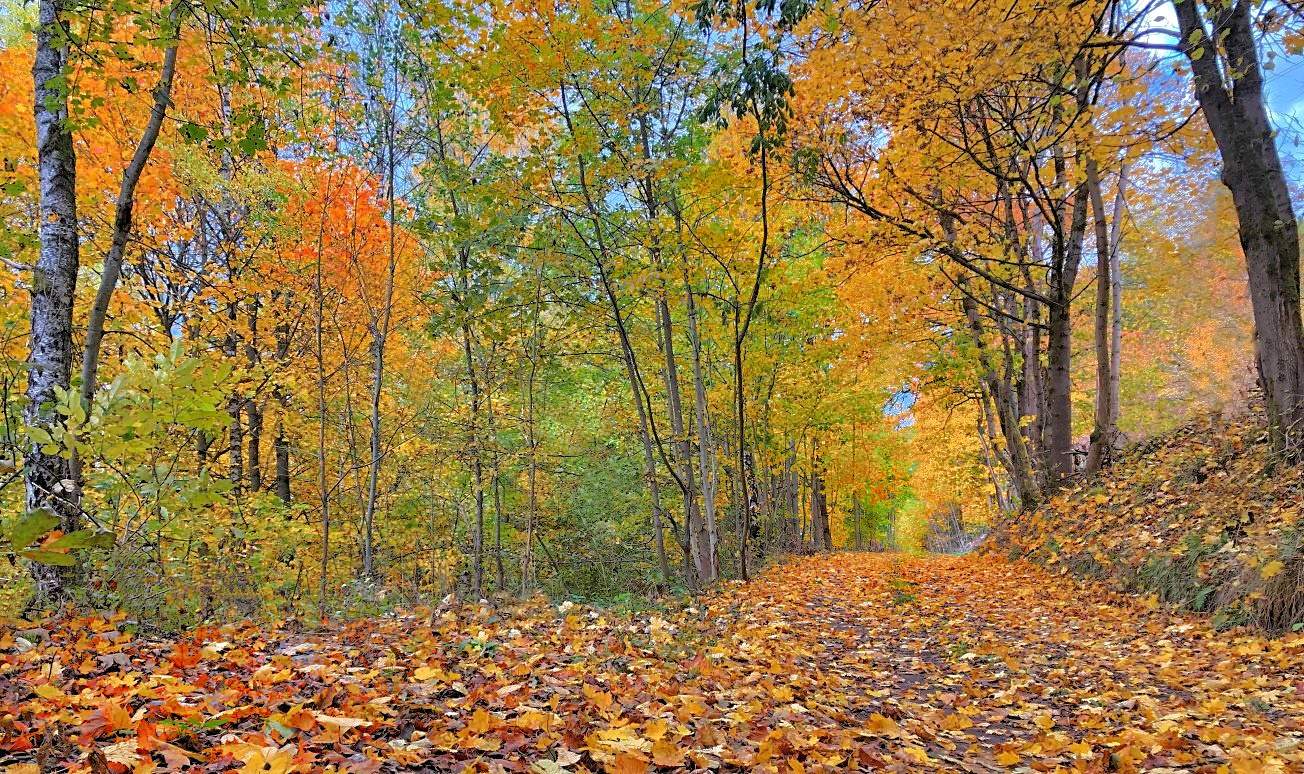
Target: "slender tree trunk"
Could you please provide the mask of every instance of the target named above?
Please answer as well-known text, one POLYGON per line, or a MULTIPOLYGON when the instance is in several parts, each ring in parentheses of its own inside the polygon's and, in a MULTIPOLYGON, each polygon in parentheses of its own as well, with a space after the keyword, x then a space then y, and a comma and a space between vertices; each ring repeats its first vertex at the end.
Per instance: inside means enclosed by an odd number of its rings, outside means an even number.
POLYGON ((705 522, 698 507, 693 455, 685 426, 680 395, 680 387, 672 333, 669 307, 663 294, 657 298, 657 312, 661 322, 659 326, 662 338, 662 349, 664 360, 663 374, 667 393, 667 400, 674 441, 675 456, 680 468, 680 479, 682 484, 689 549, 695 577, 699 585, 709 583, 714 577, 714 563, 711 557, 712 542, 705 522))
POLYGON ((1004 488, 997 472, 994 450, 994 435, 991 429, 990 411, 986 405, 986 397, 984 394, 984 405, 983 416, 978 419, 978 435, 984 464, 993 487, 993 498, 995 507, 999 513, 1008 513, 1010 508, 1005 496, 1004 488))
POLYGON ((1174 4, 1184 49, 1193 71, 1196 94, 1223 161, 1222 183, 1231 191, 1239 225, 1240 242, 1245 256, 1255 325, 1256 358, 1267 411, 1270 446, 1284 459, 1293 463, 1304 459, 1304 327, 1301 322, 1299 228, 1263 93, 1263 83, 1250 0, 1231 0, 1213 5, 1191 0, 1174 4))
POLYGON ((363 522, 363 561, 362 576, 371 580, 375 575, 375 549, 374 526, 377 508, 379 477, 382 461, 382 425, 381 402, 384 388, 386 347, 391 325, 397 266, 395 173, 396 175, 394 107, 391 103, 386 126, 386 144, 388 225, 387 264, 382 305, 376 318, 371 321, 373 362, 369 417, 370 431, 369 449, 370 455, 366 497, 363 522))
MULTIPOLYGON (((623 316, 619 309, 614 293, 604 279, 609 301, 613 309, 622 346, 622 354, 638 418, 639 432, 643 453, 643 469, 651 501, 653 534, 658 564, 663 579, 668 585, 671 577, 665 543, 658 481, 656 475, 656 466, 647 410, 642 398, 637 365, 631 343, 624 327, 623 316)), ((605 270, 599 269, 605 275, 605 270)))
MULTIPOLYGON (((290 445, 286 432, 285 417, 289 407, 289 400, 280 383, 279 372, 272 392, 277 411, 273 444, 275 471, 275 491, 279 499, 287 506, 291 504, 290 445)), ((276 325, 276 358, 278 370, 284 367, 288 359, 290 342, 290 326, 283 321, 276 325)))
POLYGON ((811 473, 811 489, 810 494, 813 537, 816 550, 829 552, 832 548, 831 529, 829 522, 828 507, 823 474, 822 463, 819 453, 817 440, 812 440, 811 473))
POLYGON ((538 470, 538 442, 535 424, 535 391, 539 362, 542 269, 538 268, 535 277, 535 294, 533 308, 532 331, 528 346, 529 367, 526 383, 526 441, 529 455, 527 473, 528 503, 526 532, 521 561, 521 593, 524 597, 529 592, 532 581, 533 540, 538 516, 537 474, 538 470))
POLYGON ((1093 214, 1097 269, 1094 320, 1094 343, 1096 366, 1096 385, 1094 426, 1091 436, 1085 468, 1086 476, 1093 476, 1099 472, 1114 444, 1115 430, 1111 423, 1114 412, 1111 405, 1113 377, 1111 370, 1112 360, 1110 349, 1110 320, 1112 293, 1111 254, 1113 250, 1108 236, 1107 219, 1097 166, 1093 157, 1086 160, 1086 183, 1093 214))
MULTIPOLYGON (((1044 430, 1045 408, 1044 375, 1042 364, 1043 337, 1042 316, 1043 304, 1032 298, 1023 297, 1023 316, 1025 320, 1021 350, 1022 368, 1018 395, 1020 424, 1038 482, 1044 482, 1046 467, 1044 430)), ((1033 227, 1030 239, 1030 258, 1040 263, 1043 244, 1039 228, 1033 227)), ((1021 269, 1025 287, 1031 291, 1036 291, 1037 287, 1030 268, 1026 265, 1021 269)))
POLYGON ((250 491, 255 493, 261 491, 263 487, 261 448, 262 443, 263 413, 255 400, 251 398, 247 403, 247 465, 249 473, 248 478, 250 491))
POLYGON ((788 514, 790 547, 794 549, 800 548, 802 527, 799 500, 799 491, 800 487, 799 474, 796 468, 796 446, 795 441, 789 438, 782 476, 784 483, 785 507, 788 514))
MULTIPOLYGON (((228 434, 228 477, 231 482, 233 494, 238 498, 243 491, 245 470, 243 453, 244 441, 243 411, 246 399, 237 392, 233 392, 228 400, 229 427, 228 434)), ((226 356, 234 361, 239 351, 239 335, 236 330, 238 318, 238 302, 232 301, 227 304, 227 316, 229 328, 225 344, 226 356)))
MULTIPOLYGON (((253 393, 246 402, 247 426, 247 462, 249 486, 251 492, 256 493, 262 490, 262 471, 261 452, 263 421, 263 412, 258 403, 257 391, 253 393)), ((258 347, 258 313, 260 304, 258 296, 251 298, 248 319, 248 339, 245 346, 246 362, 251 370, 257 367, 261 359, 258 347)))
POLYGON ((1126 164, 1120 167, 1114 204, 1110 238, 1111 313, 1111 340, 1110 349, 1111 361, 1110 406, 1111 410, 1110 423, 1115 432, 1114 442, 1117 446, 1119 439, 1118 430, 1121 413, 1121 350, 1124 315, 1122 303, 1121 242, 1122 230, 1126 208, 1126 164))
POLYGON ((494 383, 490 365, 493 361, 491 356, 486 367, 486 424, 487 436, 493 447, 490 457, 490 471, 495 523, 494 528, 494 556, 496 575, 496 590, 500 592, 505 590, 505 569, 502 550, 502 528, 504 516, 500 463, 495 425, 495 414, 493 402, 494 383))
MULTIPOLYGON (((170 104, 178 49, 175 43, 164 50, 159 80, 154 91, 151 112, 133 155, 123 173, 117 198, 109 248, 105 256, 99 285, 90 309, 81 367, 80 397, 84 405, 89 406, 97 386, 97 369, 108 309, 121 273, 126 248, 132 229, 136 188, 158 138, 170 104)), ((169 15, 169 23, 176 25, 180 2, 174 2, 169 15)), ((179 35, 175 30, 167 34, 179 35)))
POLYGON ((481 443, 479 432, 479 420, 481 401, 480 387, 475 368, 469 324, 464 323, 462 327, 464 365, 468 375, 471 403, 471 411, 469 432, 470 450, 472 456, 473 494, 475 513, 475 520, 473 527, 472 585, 474 594, 477 599, 483 594, 484 524, 485 511, 484 480, 481 443))
POLYGON ((326 222, 324 213, 319 221, 314 269, 314 284, 315 306, 314 325, 318 422, 317 427, 317 479, 319 514, 321 529, 318 605, 319 617, 325 617, 327 610, 327 599, 330 553, 331 524, 330 503, 330 490, 327 478, 327 427, 328 423, 327 404, 327 373, 325 363, 324 334, 325 322, 325 294, 322 255, 326 222))
POLYGON ((274 490, 279 500, 288 507, 292 502, 292 497, 290 467, 290 445, 286 434, 284 418, 285 408, 282 404, 277 413, 273 445, 275 470, 274 490))
POLYGON ((694 416, 698 441, 698 461, 702 495, 703 521, 707 542, 706 552, 709 563, 707 574, 702 577, 705 583, 715 582, 719 575, 719 533, 716 509, 716 489, 714 477, 715 452, 711 431, 702 358, 701 340, 698 328, 698 312, 694 294, 687 275, 687 269, 683 267, 688 331, 692 364, 694 395, 694 416))
MULTIPOLYGON (((79 262, 78 223, 76 205, 76 162, 68 114, 67 91, 59 84, 68 67, 68 47, 60 29, 69 11, 64 0, 39 0, 33 75, 35 94, 34 105, 39 184, 39 249, 32 275, 28 371, 24 419, 28 428, 48 433, 62 421, 54 406, 59 391, 69 389, 73 355, 72 312, 79 262)), ((39 440, 32 441, 27 448, 23 468, 26 510, 49 510, 59 518, 60 529, 69 532, 80 528, 79 496, 69 461, 57 453, 46 455, 39 440)), ((78 578, 77 568, 61 568, 33 562, 34 606, 43 607, 64 602, 78 578)))
MULTIPOLYGON (((1001 460, 1005 463, 1021 507, 1025 509, 1034 508, 1040 501, 1041 495, 1019 417, 1018 398, 1010 381, 996 373, 986 335, 978 307, 968 286, 969 277, 963 274, 957 280, 961 304, 977 356, 979 367, 980 388, 983 392, 985 413, 988 398, 993 404, 1005 448, 1001 460)), ((951 224, 947 224, 948 238, 951 224)))
MULTIPOLYGON (((710 539, 698 505, 690 444, 684 423, 679 380, 674 345, 673 327, 664 280, 658 286, 655 307, 663 363, 662 374, 667 396, 667 408, 671 424, 675 460, 679 468, 678 483, 681 488, 684 504, 687 557, 691 565, 690 582, 699 587, 710 582, 714 576, 710 539)), ((654 174, 650 171, 642 180, 642 195, 649 228, 654 230, 649 253, 651 264, 659 271, 664 269, 656 230, 661 204, 654 174)), ((649 121, 646 115, 640 114, 637 121, 642 155, 650 170, 655 169, 649 121)))

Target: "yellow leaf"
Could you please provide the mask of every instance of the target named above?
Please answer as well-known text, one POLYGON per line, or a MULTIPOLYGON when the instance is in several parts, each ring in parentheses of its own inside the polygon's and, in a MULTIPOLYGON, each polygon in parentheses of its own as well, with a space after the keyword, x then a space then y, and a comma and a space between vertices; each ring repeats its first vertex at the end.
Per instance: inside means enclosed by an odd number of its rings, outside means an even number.
POLYGON ((473 714, 467 725, 468 729, 477 734, 483 734, 489 732, 491 725, 491 715, 483 708, 478 708, 473 714))
POLYGON ((1284 563, 1280 560, 1273 560, 1263 565, 1260 571, 1261 579, 1268 580, 1281 573, 1284 569, 1284 563))
POLYGON ((324 725, 333 726, 337 727, 343 730, 351 729, 363 726, 372 725, 373 721, 357 718, 327 715, 323 713, 314 712, 313 715, 317 721, 324 725))
POLYGON ((900 726, 894 721, 879 713, 874 713, 870 718, 867 724, 868 729, 874 733, 892 735, 900 732, 900 726))
POLYGON ((586 684, 583 688, 583 692, 586 697, 603 712, 606 712, 611 706, 614 700, 613 695, 608 692, 600 691, 586 684))
POLYGON ((1013 766, 1019 764, 1021 760, 1020 756, 1018 754, 1011 751, 1006 751, 996 756, 996 762, 1001 765, 1006 766, 1013 766))
POLYGON ((674 742, 668 739, 659 739, 652 748, 653 763, 660 766, 677 768, 683 766, 684 754, 674 742))
POLYGON ((427 681, 437 679, 442 680, 446 679, 444 671, 436 667, 422 666, 413 671, 413 678, 419 681, 427 681))

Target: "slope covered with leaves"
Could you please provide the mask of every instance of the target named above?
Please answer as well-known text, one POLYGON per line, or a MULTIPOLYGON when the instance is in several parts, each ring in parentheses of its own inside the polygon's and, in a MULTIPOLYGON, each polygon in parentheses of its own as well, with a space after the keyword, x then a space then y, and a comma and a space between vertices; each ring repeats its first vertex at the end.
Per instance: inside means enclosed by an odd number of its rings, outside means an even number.
POLYGON ((1128 449, 1097 481, 1081 485, 1030 515, 1007 517, 987 545, 987 551, 1038 560, 1057 570, 1110 579, 1123 587, 1190 610, 1213 612, 1217 626, 1252 624, 1274 631, 1299 630, 1304 617, 1304 530, 1300 518, 1304 500, 1304 469, 1273 463, 1267 447, 1265 430, 1257 414, 1233 419, 1207 418, 1128 449))
POLYGON ((205 629, 179 641, 132 638, 123 620, 83 619, 40 632, 8 630, 0 638, 0 753, 16 773, 67 764, 73 770, 297 771, 426 769, 533 772, 674 770, 818 771, 840 769, 985 771, 1007 767, 1096 771, 1186 767, 1195 771, 1287 771, 1304 759, 1304 636, 1269 639, 1215 632, 1205 624, 1086 583, 995 557, 932 558, 844 554, 801 560, 772 570, 750 585, 731 584, 689 606, 634 615, 537 602, 509 612, 477 607, 442 609, 314 631, 236 626, 205 629))

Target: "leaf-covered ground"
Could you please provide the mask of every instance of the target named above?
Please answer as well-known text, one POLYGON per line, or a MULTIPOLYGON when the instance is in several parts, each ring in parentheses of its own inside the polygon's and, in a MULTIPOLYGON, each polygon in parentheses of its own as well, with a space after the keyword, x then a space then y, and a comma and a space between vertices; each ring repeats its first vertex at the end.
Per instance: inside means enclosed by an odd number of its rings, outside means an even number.
POLYGON ((1304 468, 1273 463, 1267 446, 1265 428, 1255 413, 1226 419, 1205 418, 1131 448, 1098 478, 1050 501, 1034 513, 1008 516, 998 527, 985 550, 1003 557, 1027 557, 1060 571, 1106 579, 1121 587, 1188 609, 1214 613, 1218 626, 1251 623, 1272 631, 1304 630, 1304 468))
POLYGON ((62 770, 312 771, 339 770, 637 771, 686 768, 789 772, 851 769, 985 771, 1012 768, 1030 770, 1300 771, 1304 760, 1304 635, 1267 640, 1246 634, 1212 631, 1209 624, 1024 564, 991 557, 937 558, 843 554, 790 562, 747 586, 733 584, 683 609, 629 615, 538 603, 508 612, 476 607, 436 610, 313 632, 235 626, 199 631, 181 642, 132 639, 112 620, 86 620, 40 632, 9 630, 0 635, 0 756, 13 771, 62 770))

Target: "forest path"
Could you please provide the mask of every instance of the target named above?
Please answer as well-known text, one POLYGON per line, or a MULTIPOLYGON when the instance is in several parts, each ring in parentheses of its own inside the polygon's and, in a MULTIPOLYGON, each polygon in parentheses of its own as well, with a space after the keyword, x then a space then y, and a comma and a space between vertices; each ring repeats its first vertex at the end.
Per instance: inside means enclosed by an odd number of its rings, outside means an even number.
POLYGON ((729 582, 691 605, 626 614, 536 600, 508 611, 475 606, 425 611, 315 630, 247 624, 200 630, 182 641, 129 639, 114 619, 84 619, 50 626, 51 641, 0 628, 0 761, 34 769, 38 754, 87 771, 91 755, 104 755, 112 772, 152 764, 173 771, 202 761, 207 771, 508 771, 555 772, 699 769, 786 772, 835 770, 948 771, 1037 770, 1304 771, 1304 636, 1271 640, 1210 630, 1207 621, 1179 616, 1102 588, 989 556, 935 557, 848 553, 797 559, 771 569, 749 584, 729 582))
POLYGON ((1009 563, 990 556, 940 557, 846 554, 803 560, 761 579, 755 593, 768 597, 760 609, 781 610, 792 631, 817 632, 814 662, 831 684, 851 676, 863 689, 848 694, 849 709, 870 728, 887 725, 874 715, 895 720, 902 733, 883 745, 897 759, 916 757, 915 746, 927 752, 910 766, 977 771, 1010 768, 1087 770, 1304 771, 1304 635, 1268 640, 1244 634, 1212 632, 1208 619, 1178 615, 1141 600, 1023 563, 1009 563))

